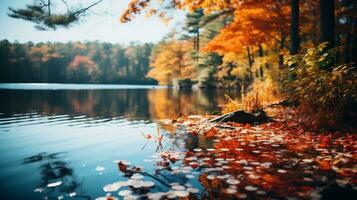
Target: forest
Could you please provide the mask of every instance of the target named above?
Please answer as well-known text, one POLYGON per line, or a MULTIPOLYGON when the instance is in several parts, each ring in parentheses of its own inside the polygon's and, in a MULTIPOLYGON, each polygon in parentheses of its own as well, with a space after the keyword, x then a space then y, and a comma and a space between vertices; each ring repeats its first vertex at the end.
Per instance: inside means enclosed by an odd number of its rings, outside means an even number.
POLYGON ((98 83, 156 84, 155 80, 145 77, 149 69, 149 58, 153 45, 149 43, 141 44, 133 42, 128 45, 95 42, 73 42, 63 43, 55 42, 39 43, 35 44, 31 42, 22 44, 17 42, 11 43, 6 40, 0 41, 0 82, 7 83, 98 83))
MULTIPOLYGON (((274 103, 285 100, 290 105, 297 104, 300 112, 297 116, 310 124, 334 127, 346 122, 353 122, 356 117, 357 81, 356 65, 357 57, 357 34, 356 1, 344 0, 309 1, 301 0, 265 1, 243 0, 164 1, 132 0, 119 19, 123 23, 128 23, 138 15, 157 16, 165 22, 172 20, 174 11, 183 10, 186 14, 185 19, 160 41, 155 44, 144 44, 130 45, 125 48, 117 45, 92 43, 44 44, 11 44, 2 40, 1 49, 2 82, 17 81, 104 83, 146 83, 155 80, 160 84, 192 88, 229 88, 241 91, 242 95, 238 103, 227 95, 228 107, 233 109, 258 110, 274 103)), ((44 30, 69 27, 80 19, 80 14, 96 4, 77 10, 70 10, 64 14, 50 12, 52 7, 51 0, 46 5, 43 0, 41 5, 29 5, 24 9, 9 8, 9 16, 34 22, 39 30, 44 30)))

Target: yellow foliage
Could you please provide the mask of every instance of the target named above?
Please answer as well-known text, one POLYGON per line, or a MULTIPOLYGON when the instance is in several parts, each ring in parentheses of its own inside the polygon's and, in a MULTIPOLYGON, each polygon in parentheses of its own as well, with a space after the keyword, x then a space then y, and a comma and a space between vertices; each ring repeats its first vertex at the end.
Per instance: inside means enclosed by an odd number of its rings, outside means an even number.
POLYGON ((170 39, 172 40, 161 42, 156 48, 151 58, 151 65, 152 69, 148 73, 147 77, 153 78, 159 81, 159 84, 169 85, 173 84, 173 81, 183 79, 193 79, 196 75, 196 70, 190 63, 190 53, 192 49, 191 44, 187 41, 182 41, 174 39, 170 39))

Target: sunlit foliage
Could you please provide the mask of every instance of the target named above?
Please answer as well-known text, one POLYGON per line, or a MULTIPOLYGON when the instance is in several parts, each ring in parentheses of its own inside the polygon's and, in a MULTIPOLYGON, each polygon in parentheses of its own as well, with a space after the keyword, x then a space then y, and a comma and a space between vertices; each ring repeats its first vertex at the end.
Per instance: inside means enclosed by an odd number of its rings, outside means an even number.
POLYGON ((149 71, 147 76, 154 79, 158 80, 160 84, 167 84, 171 85, 175 82, 187 79, 194 79, 196 72, 190 62, 190 52, 192 48, 188 41, 178 40, 174 37, 169 39, 158 44, 154 50, 151 59, 151 65, 153 68, 149 71))

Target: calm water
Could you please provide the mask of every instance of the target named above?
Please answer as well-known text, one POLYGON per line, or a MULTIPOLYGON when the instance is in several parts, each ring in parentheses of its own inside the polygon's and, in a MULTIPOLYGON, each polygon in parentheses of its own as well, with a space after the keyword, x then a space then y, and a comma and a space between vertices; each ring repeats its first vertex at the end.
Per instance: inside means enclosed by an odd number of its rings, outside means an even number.
MULTIPOLYGON (((45 198, 54 199, 69 198, 69 194, 76 193, 75 199, 94 199, 99 196, 105 196, 103 189, 104 185, 120 180, 126 180, 121 175, 114 160, 128 160, 149 169, 154 163, 145 162, 145 158, 155 155, 156 144, 150 142, 143 148, 146 142, 140 132, 156 134, 157 126, 156 120, 174 117, 179 113, 186 115, 219 112, 219 106, 225 102, 223 93, 229 94, 234 97, 238 95, 233 92, 221 91, 185 91, 162 87, 147 86, 113 85, 16 84, 0 84, 0 183, 1 199, 41 199, 45 198), (60 186, 46 189, 47 185, 59 181, 63 182, 60 186)), ((189 148, 193 141, 186 139, 186 144, 182 141, 181 148, 189 148)), ((163 134, 167 134, 161 127, 160 129, 163 134)))

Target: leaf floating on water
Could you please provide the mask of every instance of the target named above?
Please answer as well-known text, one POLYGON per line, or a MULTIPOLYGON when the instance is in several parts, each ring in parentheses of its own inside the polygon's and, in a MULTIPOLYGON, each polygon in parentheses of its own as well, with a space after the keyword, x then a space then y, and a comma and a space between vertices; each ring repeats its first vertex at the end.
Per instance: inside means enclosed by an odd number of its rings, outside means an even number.
POLYGON ((98 197, 94 200, 118 200, 116 197, 108 196, 104 197, 98 197))
POLYGON ((118 193, 119 196, 123 196, 124 197, 132 194, 132 191, 130 190, 123 190, 118 193))
POLYGON ((103 172, 106 168, 102 166, 97 166, 95 170, 98 172, 103 172))
POLYGON ((177 198, 177 193, 176 195, 175 191, 170 191, 166 193, 166 197, 169 199, 173 199, 177 198))
POLYGON ((195 178, 195 176, 190 174, 187 174, 185 177, 189 179, 191 179, 195 178))
POLYGON ((246 160, 238 160, 234 162, 237 162, 235 163, 242 164, 248 164, 248 161, 246 160))
POLYGON ((141 183, 141 186, 145 188, 150 188, 155 186, 155 183, 151 181, 145 181, 141 183))
POLYGON ((129 186, 134 186, 132 187, 137 186, 141 186, 141 180, 128 179, 126 183, 128 187, 129 186))
POLYGON ((131 178, 132 179, 136 180, 140 180, 144 178, 144 176, 138 173, 136 173, 132 175, 131 178))
POLYGON ((111 184, 109 184, 103 187, 103 190, 106 192, 112 192, 116 191, 122 187, 125 186, 127 186, 127 183, 123 181, 119 181, 111 184))
POLYGON ((167 194, 162 192, 158 192, 156 193, 149 193, 147 194, 147 198, 151 200, 159 200, 167 194))
POLYGON ((244 166, 243 169, 248 170, 253 170, 253 167, 248 166, 244 166))
POLYGON ((193 156, 191 157, 186 158, 186 160, 191 161, 198 160, 198 158, 193 156))
POLYGON ((287 173, 287 171, 283 169, 279 169, 278 172, 279 173, 287 173))
POLYGON ((229 194, 233 194, 237 193, 237 189, 231 188, 227 188, 226 190, 225 188, 225 193, 229 194))
POLYGON ((193 151, 197 152, 201 152, 203 150, 199 148, 195 148, 197 149, 193 149, 193 151))
POLYGON ((73 192, 68 194, 70 196, 68 197, 73 197, 77 195, 77 193, 76 192, 73 192))
POLYGON ((252 165, 256 165, 256 166, 261 164, 258 162, 251 162, 252 165))
POLYGON ((218 176, 217 177, 217 178, 222 180, 225 179, 229 178, 229 175, 220 175, 218 176))
POLYGON ((50 187, 55 187, 59 186, 64 182, 60 181, 56 181, 58 182, 54 182, 46 185, 48 186, 46 187, 52 188, 50 187))
POLYGON ((234 185, 238 184, 241 182, 239 180, 233 179, 228 179, 226 182, 229 184, 234 185))
POLYGON ((199 164, 198 162, 190 162, 189 164, 191 167, 195 169, 196 168, 200 165, 199 164))
POLYGON ((128 172, 127 171, 127 167, 128 168, 126 164, 124 162, 120 161, 118 164, 119 170, 124 173, 128 172))
POLYGON ((41 193, 46 190, 44 189, 46 188, 39 187, 41 188, 37 188, 33 191, 36 192, 37 192, 41 193))
POLYGON ((312 163, 314 161, 311 159, 303 159, 302 161, 306 163, 312 163))
POLYGON ((249 177, 249 178, 254 179, 259 179, 261 177, 259 176, 254 174, 250 174, 249 177))
POLYGON ((191 187, 189 189, 188 187, 186 191, 190 193, 199 193, 199 189, 191 187))
POLYGON ((185 191, 176 191, 173 193, 175 193, 177 197, 182 197, 180 198, 188 197, 189 196, 189 192, 185 191))
POLYGON ((123 200, 135 200, 141 198, 139 196, 131 194, 132 195, 128 195, 123 198, 123 200))
POLYGON ((247 186, 244 188, 248 191, 255 191, 259 188, 257 188, 253 186, 247 186))
POLYGON ((181 191, 186 189, 184 186, 180 185, 173 185, 171 188, 174 190, 181 191))
POLYGON ((115 185, 111 184, 107 184, 109 185, 105 185, 103 188, 103 191, 108 192, 113 192, 118 190, 118 189, 115 185))
POLYGON ((266 193, 266 192, 262 190, 258 190, 256 193, 260 195, 265 195, 266 193))

